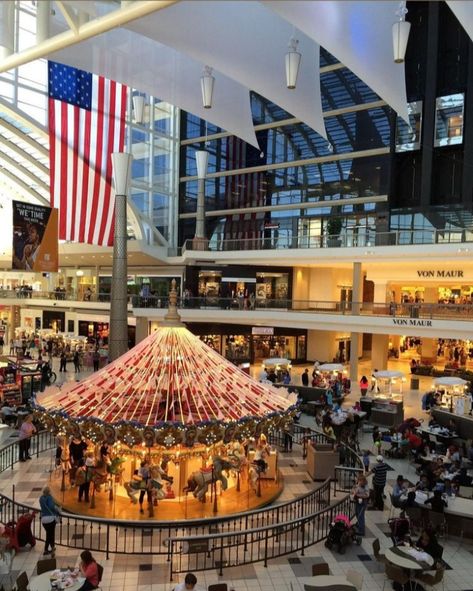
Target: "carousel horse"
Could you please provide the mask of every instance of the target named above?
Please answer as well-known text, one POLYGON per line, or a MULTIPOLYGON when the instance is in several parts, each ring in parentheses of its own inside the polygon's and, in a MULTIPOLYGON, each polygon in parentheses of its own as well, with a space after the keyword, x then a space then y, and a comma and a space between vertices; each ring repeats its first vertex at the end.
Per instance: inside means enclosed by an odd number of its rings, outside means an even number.
POLYGON ((141 491, 149 489, 152 493, 153 501, 163 499, 166 495, 164 488, 163 481, 166 481, 171 484, 173 483, 173 477, 168 476, 165 470, 161 466, 153 465, 150 468, 150 477, 147 482, 139 476, 136 471, 131 481, 124 483, 124 487, 131 501, 135 504, 138 502, 137 497, 141 491))
POLYGON ((223 473, 224 469, 226 471, 237 468, 236 464, 219 456, 213 458, 213 464, 211 467, 201 470, 192 473, 188 479, 187 486, 183 489, 185 493, 190 492, 200 501, 204 502, 209 485, 214 485, 217 481, 221 481, 223 490, 226 490, 228 486, 228 482, 226 477, 223 473))

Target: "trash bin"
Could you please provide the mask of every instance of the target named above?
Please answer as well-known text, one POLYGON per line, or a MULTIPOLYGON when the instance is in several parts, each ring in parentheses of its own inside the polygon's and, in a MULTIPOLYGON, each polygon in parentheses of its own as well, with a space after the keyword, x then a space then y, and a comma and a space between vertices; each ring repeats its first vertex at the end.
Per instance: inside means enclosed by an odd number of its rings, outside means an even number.
POLYGON ((419 390, 419 378, 417 377, 411 377, 410 384, 411 391, 412 390, 419 390))

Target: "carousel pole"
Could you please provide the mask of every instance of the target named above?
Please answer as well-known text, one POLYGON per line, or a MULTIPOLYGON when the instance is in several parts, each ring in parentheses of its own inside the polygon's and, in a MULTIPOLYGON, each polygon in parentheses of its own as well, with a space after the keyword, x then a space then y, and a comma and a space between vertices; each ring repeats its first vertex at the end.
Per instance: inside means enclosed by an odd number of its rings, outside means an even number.
POLYGON ((90 509, 95 509, 95 492, 96 490, 95 483, 96 482, 92 481, 92 494, 90 498, 90 506, 89 504, 90 509))
POLYGON ((215 480, 212 484, 213 492, 214 496, 213 511, 214 514, 217 514, 218 510, 217 497, 217 483, 215 480))

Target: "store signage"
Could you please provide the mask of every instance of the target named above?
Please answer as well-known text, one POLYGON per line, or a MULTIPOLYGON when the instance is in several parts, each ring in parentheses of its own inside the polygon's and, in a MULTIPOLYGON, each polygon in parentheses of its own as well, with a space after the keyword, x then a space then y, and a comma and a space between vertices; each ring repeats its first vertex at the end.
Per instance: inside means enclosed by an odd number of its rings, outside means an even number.
POLYGON ((393 318, 392 320, 394 325, 401 326, 425 327, 432 327, 432 320, 415 319, 409 318, 410 319, 402 318, 393 318))
POLYGON ((257 327, 252 327, 252 335, 267 335, 271 336, 274 335, 274 327, 269 327, 255 326, 257 327))
POLYGON ((417 274, 419 278, 463 278, 464 274, 464 270, 452 270, 439 269, 435 270, 417 270, 417 274))

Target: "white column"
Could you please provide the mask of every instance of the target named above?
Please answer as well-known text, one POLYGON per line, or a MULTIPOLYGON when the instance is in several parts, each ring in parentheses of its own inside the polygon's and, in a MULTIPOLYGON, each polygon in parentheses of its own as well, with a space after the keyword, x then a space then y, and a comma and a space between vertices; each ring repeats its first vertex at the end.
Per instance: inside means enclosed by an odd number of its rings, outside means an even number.
POLYGON ((387 283, 385 282, 378 282, 376 281, 374 285, 374 303, 377 304, 385 304, 387 299, 387 283))
POLYGON ((352 332, 350 336, 350 355, 349 376, 352 383, 356 383, 358 379, 358 362, 360 342, 362 338, 362 334, 352 332))
POLYGON ((372 340, 371 363, 372 371, 377 370, 383 370, 387 369, 388 354, 389 340, 389 335, 379 334, 372 334, 372 340))
POLYGON ((359 315, 361 306, 360 304, 362 300, 362 267, 361 262, 354 262, 353 265, 352 295, 352 315, 359 315))
POLYGON ((0 4, 0 59, 2 60, 13 54, 14 49, 15 13, 15 2, 12 0, 3 0, 0 4))
POLYGON ((50 0, 41 0, 37 2, 36 23, 36 43, 40 43, 46 41, 49 37, 49 28, 51 11, 50 0))

